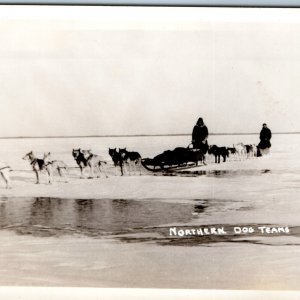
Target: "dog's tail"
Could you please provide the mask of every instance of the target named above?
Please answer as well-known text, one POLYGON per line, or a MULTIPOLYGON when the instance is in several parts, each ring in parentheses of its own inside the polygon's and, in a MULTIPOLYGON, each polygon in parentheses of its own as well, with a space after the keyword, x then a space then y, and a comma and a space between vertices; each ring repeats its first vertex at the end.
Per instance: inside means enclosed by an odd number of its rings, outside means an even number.
POLYGON ((68 165, 66 163, 62 162, 62 167, 60 168, 68 169, 68 165))
POLYGON ((69 168, 67 164, 62 161, 60 161, 54 160, 49 163, 52 165, 53 165, 54 169, 63 169, 67 170, 69 168))

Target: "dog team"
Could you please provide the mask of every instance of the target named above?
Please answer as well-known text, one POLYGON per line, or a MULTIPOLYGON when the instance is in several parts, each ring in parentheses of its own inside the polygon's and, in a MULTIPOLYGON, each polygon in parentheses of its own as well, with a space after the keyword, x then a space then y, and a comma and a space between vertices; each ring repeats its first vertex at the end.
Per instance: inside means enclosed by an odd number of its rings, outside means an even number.
MULTIPOLYGON (((29 161, 31 167, 36 177, 36 183, 40 184, 40 175, 42 172, 47 174, 47 182, 51 184, 53 173, 57 172, 59 176, 64 182, 68 182, 66 174, 67 175, 68 168, 67 164, 60 160, 52 160, 50 152, 44 154, 43 158, 37 158, 32 150, 23 157, 23 159, 29 161)), ((111 158, 117 174, 118 173, 122 175, 139 173, 141 175, 142 164, 141 166, 142 156, 137 152, 133 151, 129 151, 125 148, 109 148, 108 153, 111 158)), ((245 158, 251 158, 257 156, 256 145, 252 144, 247 144, 239 143, 230 147, 221 147, 214 145, 209 146, 208 152, 209 160, 216 163, 220 163, 222 157, 224 163, 228 157, 232 157, 235 160, 241 160, 245 158)), ((80 178, 84 178, 84 170, 89 169, 89 174, 88 178, 101 177, 101 175, 107 177, 104 166, 107 164, 99 155, 95 154, 90 150, 83 150, 81 148, 72 150, 72 155, 80 170, 80 178)), ((11 188, 10 172, 13 170, 6 164, 0 162, 0 174, 5 182, 7 188, 11 188)))
MULTIPOLYGON (((29 161, 32 168, 36 176, 36 184, 40 183, 39 175, 42 171, 46 171, 48 178, 48 183, 51 183, 52 179, 52 175, 54 171, 57 171, 59 176, 63 178, 66 183, 67 181, 66 177, 67 165, 63 161, 59 160, 52 160, 50 152, 49 153, 45 153, 43 158, 41 159, 35 157, 32 151, 24 155, 23 159, 29 161)), ((81 148, 72 150, 72 155, 78 166, 80 170, 80 178, 84 178, 84 169, 89 168, 89 178, 100 177, 102 173, 106 177, 107 177, 104 166, 108 163, 102 159, 99 155, 95 154, 90 150, 82 150, 81 148)), ((113 149, 109 148, 109 154, 111 157, 115 167, 119 167, 122 175, 124 175, 124 171, 130 175, 132 172, 136 172, 138 167, 141 175, 141 155, 137 152, 129 152, 125 148, 117 150, 116 148, 113 149)))
MULTIPOLYGON (((40 175, 42 172, 47 174, 47 181, 50 185, 53 173, 57 171, 59 177, 63 179, 64 182, 68 182, 66 176, 68 168, 67 164, 60 160, 52 160, 50 152, 44 154, 43 158, 37 158, 31 150, 22 159, 28 161, 36 177, 36 184, 40 184, 40 175)), ((95 154, 90 150, 84 150, 80 149, 72 149, 72 155, 80 170, 80 177, 84 179, 84 169, 89 169, 89 178, 94 178, 94 176, 100 177, 102 173, 106 177, 105 169, 103 166, 107 164, 99 155, 95 154)), ((127 148, 119 148, 119 151, 115 148, 109 148, 109 153, 115 166, 120 168, 121 175, 128 174, 139 171, 141 175, 141 155, 137 152, 130 152, 125 149, 127 148)), ((10 172, 12 171, 9 165, 0 162, 0 174, 5 182, 7 188, 11 188, 10 172)))
POLYGON ((256 157, 257 155, 257 146, 254 144, 248 144, 244 145, 243 143, 238 143, 232 147, 221 147, 214 145, 209 146, 208 151, 209 156, 210 154, 211 161, 213 156, 215 160, 215 163, 220 163, 221 156, 223 158, 223 162, 226 162, 226 158, 233 157, 233 160, 241 160, 245 158, 249 158, 256 157))

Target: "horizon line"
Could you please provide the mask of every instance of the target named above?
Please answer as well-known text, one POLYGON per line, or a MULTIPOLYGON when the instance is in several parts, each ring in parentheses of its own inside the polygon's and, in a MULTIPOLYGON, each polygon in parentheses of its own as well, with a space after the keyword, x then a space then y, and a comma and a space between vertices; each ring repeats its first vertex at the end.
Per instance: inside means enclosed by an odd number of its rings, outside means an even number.
MULTIPOLYGON (((0 139, 27 139, 56 138, 95 138, 116 137, 153 137, 158 136, 156 137, 163 136, 191 136, 191 134, 189 133, 181 133, 177 134, 127 134, 129 135, 124 134, 104 135, 88 135, 66 136, 60 136, 62 135, 54 136, 16 136, 0 137, 0 139)), ((209 135, 213 136, 216 135, 259 135, 259 133, 210 133, 209 135)), ((300 134, 300 132, 274 132, 271 134, 300 134)))

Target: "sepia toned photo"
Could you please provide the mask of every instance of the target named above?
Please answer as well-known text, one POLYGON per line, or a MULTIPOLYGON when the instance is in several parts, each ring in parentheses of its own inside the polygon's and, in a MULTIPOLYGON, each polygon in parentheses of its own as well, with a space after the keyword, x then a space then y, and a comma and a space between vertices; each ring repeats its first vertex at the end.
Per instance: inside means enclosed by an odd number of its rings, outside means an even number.
POLYGON ((0 13, 0 99, 1 107, 0 130, 0 238, 0 286, 120 288, 291 291, 299 290, 300 267, 299 228, 300 132, 300 83, 300 26, 298 10, 284 9, 193 8, 181 7, 124 7, 2 6, 0 13))

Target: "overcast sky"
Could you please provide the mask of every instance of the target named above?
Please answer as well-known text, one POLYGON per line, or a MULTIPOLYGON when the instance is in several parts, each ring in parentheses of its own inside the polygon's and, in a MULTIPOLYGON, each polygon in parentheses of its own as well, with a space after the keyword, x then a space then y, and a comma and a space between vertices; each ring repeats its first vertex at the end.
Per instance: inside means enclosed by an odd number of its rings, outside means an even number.
POLYGON ((47 7, 1 7, 0 20, 0 101, 1 105, 0 136, 99 135, 122 134, 163 134, 190 133, 199 116, 203 117, 210 131, 215 133, 258 132, 265 121, 273 131, 300 131, 300 22, 300 12, 288 10, 266 10, 182 8, 47 7))

